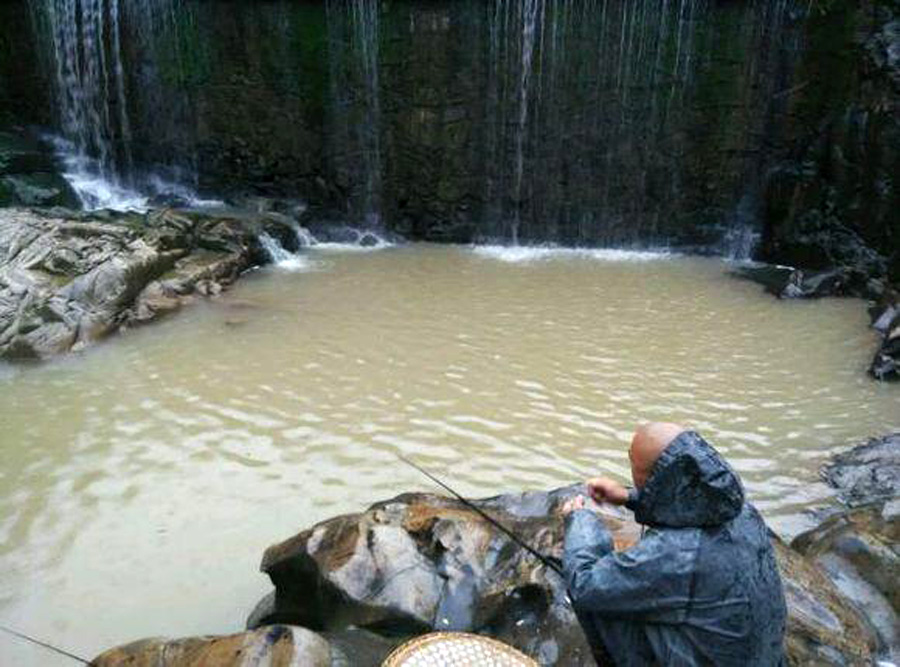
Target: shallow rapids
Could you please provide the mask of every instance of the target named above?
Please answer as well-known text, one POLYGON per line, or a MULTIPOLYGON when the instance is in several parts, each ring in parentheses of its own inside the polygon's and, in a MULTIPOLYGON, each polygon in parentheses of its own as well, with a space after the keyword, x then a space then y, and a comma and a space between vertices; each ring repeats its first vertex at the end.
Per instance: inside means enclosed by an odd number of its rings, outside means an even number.
MULTIPOLYGON (((627 476, 627 443, 637 422, 660 419, 686 422, 703 432, 743 474, 750 496, 775 528, 789 533, 803 525, 800 512, 831 497, 817 479, 817 468, 830 454, 900 425, 900 387, 874 383, 864 374, 875 345, 861 301, 780 302, 764 294, 759 286, 729 277, 727 263, 646 253, 535 251, 414 246, 351 252, 326 247, 309 250, 292 271, 271 267, 243 278, 227 295, 198 304, 157 325, 129 332, 76 356, 35 367, 0 367, 0 417, 4 466, 0 467, 0 621, 86 655, 141 636, 237 632, 256 600, 270 589, 257 568, 264 547, 320 520, 408 490, 433 488, 394 457, 400 451, 473 496, 565 484, 599 472, 627 476)), ((0 664, 65 664, 65 660, 0 636, 0 664)))

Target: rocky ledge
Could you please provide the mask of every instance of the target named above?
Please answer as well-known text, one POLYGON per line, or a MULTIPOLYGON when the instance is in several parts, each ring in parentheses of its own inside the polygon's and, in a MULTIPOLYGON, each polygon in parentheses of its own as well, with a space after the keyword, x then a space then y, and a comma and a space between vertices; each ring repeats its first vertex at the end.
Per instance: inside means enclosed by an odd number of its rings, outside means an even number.
POLYGON ((263 231, 278 239, 288 248, 296 247, 296 222, 282 214, 162 209, 145 214, 98 213, 82 214, 63 209, 0 209, 0 359, 13 360, 45 358, 82 347, 123 328, 153 320, 200 296, 215 295, 252 265, 268 261, 258 238, 263 231))
MULTIPOLYGON (((409 493, 371 506, 367 510, 322 522, 267 550, 261 564, 275 586, 250 615, 247 632, 233 636, 143 641, 107 652, 95 663, 107 667, 123 665, 241 665, 248 652, 269 657, 272 665, 286 665, 300 657, 308 665, 376 665, 396 642, 432 630, 457 630, 487 634, 517 647, 544 665, 593 665, 588 647, 569 603, 560 577, 461 502, 428 493, 409 493)), ((773 537, 790 610, 786 647, 790 665, 833 665, 870 664, 884 645, 883 634, 815 561, 819 556, 807 547, 808 557, 773 537)), ((564 500, 584 489, 574 486, 547 492, 510 494, 476 501, 477 506, 548 556, 561 556, 564 525, 559 511, 564 500)), ((627 548, 640 538, 640 528, 624 510, 605 506, 599 509, 613 534, 617 550, 627 548)))

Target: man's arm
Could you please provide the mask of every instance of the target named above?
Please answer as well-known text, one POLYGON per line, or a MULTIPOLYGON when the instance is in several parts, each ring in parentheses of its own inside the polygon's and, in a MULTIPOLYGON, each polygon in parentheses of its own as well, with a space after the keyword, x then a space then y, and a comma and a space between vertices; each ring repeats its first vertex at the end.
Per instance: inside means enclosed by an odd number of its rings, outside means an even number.
POLYGON ((569 592, 577 611, 665 622, 676 622, 688 605, 696 555, 700 534, 694 529, 654 531, 633 547, 621 553, 614 553, 612 537, 600 518, 589 510, 575 510, 567 517, 563 565, 569 592))

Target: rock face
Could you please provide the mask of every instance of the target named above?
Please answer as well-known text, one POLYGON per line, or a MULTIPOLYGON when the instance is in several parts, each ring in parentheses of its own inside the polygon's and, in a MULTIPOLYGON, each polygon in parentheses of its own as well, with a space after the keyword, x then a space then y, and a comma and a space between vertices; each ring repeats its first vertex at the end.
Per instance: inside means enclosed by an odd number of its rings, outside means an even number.
POLYGON ((19 209, 0 209, 0 359, 38 359, 77 349, 129 325, 146 322, 175 309, 199 295, 214 295, 253 263, 266 261, 256 238, 262 230, 296 245, 296 238, 289 219, 273 214, 202 213, 166 210, 143 215, 114 214, 81 215, 59 209, 41 213, 19 209))
MULTIPOLYGON (((488 634, 511 644, 546 665, 591 665, 592 658, 558 575, 459 502, 428 494, 408 494, 374 505, 360 514, 343 516, 321 523, 266 551, 261 566, 275 584, 275 594, 263 600, 248 621, 250 628, 273 622, 298 623, 315 629, 334 628, 350 624, 381 632, 412 634, 433 630, 463 630, 488 634)), ((869 660, 876 639, 856 609, 845 600, 821 570, 776 539, 776 551, 784 579, 789 609, 789 625, 786 646, 791 664, 858 664, 869 660)), ((560 557, 563 533, 559 509, 563 501, 580 489, 572 487, 549 492, 509 495, 478 501, 479 506, 545 555, 560 557)), ((619 548, 626 548, 639 539, 640 527, 623 511, 605 506, 602 510, 619 548)))
POLYGON ((798 536, 791 546, 804 554, 816 560, 845 596, 864 612, 864 616, 877 633, 880 653, 895 661, 900 659, 900 542, 900 432, 870 441, 834 458, 822 471, 824 480, 839 490, 839 498, 854 509, 834 513, 816 528, 798 536))
POLYGON ((834 2, 807 17, 806 43, 797 72, 797 81, 804 82, 791 97, 791 122, 785 127, 784 146, 788 148, 769 175, 764 195, 766 229, 763 240, 764 259, 813 271, 845 268, 896 282, 900 281, 900 219, 896 214, 900 201, 895 175, 900 172, 900 18, 896 2, 834 2))

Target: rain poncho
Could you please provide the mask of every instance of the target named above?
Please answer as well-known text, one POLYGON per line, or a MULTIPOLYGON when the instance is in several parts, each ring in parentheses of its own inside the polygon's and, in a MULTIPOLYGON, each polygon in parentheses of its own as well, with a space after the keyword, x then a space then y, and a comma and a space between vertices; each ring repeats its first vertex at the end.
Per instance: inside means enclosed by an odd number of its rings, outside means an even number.
POLYGON ((642 491, 632 493, 628 506, 647 529, 639 543, 624 552, 614 553, 611 536, 597 515, 588 510, 575 510, 566 520, 564 568, 570 595, 586 634, 600 656, 604 646, 617 667, 636 665, 782 665, 786 610, 781 581, 766 526, 755 508, 746 502, 738 475, 699 434, 688 431, 678 436, 662 453, 642 491))

